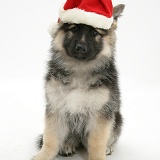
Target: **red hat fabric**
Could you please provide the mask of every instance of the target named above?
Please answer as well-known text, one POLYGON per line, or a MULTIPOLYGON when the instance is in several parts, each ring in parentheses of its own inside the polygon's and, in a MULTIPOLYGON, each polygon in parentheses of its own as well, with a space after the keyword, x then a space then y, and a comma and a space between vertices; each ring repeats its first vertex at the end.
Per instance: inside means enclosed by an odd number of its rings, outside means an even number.
POLYGON ((83 24, 90 25, 96 28, 108 29, 110 28, 112 23, 113 23, 113 18, 112 16, 113 12, 113 8, 112 1, 110 0, 67 0, 65 4, 60 8, 59 15, 60 20, 65 23, 70 23, 83 24))

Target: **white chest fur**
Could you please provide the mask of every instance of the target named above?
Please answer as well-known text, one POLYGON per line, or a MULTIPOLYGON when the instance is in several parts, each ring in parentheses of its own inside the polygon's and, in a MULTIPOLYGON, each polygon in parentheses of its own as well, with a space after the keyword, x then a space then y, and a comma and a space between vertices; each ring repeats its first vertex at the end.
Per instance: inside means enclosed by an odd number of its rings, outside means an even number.
POLYGON ((81 113, 86 114, 84 113, 91 112, 91 113, 101 109, 108 101, 109 99, 109 90, 105 87, 101 87, 94 89, 88 89, 87 87, 87 83, 93 80, 88 80, 85 78, 81 78, 83 77, 76 76, 72 81, 70 85, 64 85, 60 82, 54 79, 55 78, 51 78, 51 80, 46 83, 46 92, 47 98, 51 108, 49 108, 53 111, 57 110, 64 113, 64 112, 68 112, 72 114, 81 113))

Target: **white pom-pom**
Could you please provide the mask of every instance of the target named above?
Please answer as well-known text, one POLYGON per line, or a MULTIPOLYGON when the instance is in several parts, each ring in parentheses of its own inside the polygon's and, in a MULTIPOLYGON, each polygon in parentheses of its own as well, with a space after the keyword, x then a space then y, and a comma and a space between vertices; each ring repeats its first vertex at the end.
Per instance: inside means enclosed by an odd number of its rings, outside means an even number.
POLYGON ((57 31, 59 27, 59 23, 55 22, 53 22, 48 28, 48 32, 51 36, 57 31))

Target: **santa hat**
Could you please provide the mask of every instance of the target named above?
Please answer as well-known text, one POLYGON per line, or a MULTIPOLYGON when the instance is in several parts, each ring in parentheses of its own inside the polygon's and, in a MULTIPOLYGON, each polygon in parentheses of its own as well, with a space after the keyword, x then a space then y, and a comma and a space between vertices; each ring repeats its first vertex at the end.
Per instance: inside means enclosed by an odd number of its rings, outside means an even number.
POLYGON ((59 20, 63 22, 63 23, 67 23, 84 24, 89 25, 95 27, 95 28, 108 29, 110 28, 112 23, 113 23, 113 16, 112 18, 113 8, 112 1, 110 0, 67 0, 67 1, 65 4, 60 7, 59 14, 59 20))

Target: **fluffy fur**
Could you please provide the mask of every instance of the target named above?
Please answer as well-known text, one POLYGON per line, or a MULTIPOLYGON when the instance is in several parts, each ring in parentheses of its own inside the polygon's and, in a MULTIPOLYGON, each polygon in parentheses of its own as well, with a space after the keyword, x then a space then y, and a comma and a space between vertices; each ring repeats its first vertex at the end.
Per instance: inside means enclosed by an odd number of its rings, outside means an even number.
POLYGON ((45 85, 47 105, 46 104, 45 125, 44 132, 39 141, 40 151, 32 160, 52 160, 56 157, 58 153, 63 156, 68 156, 73 155, 80 146, 82 146, 86 148, 88 152, 88 160, 105 160, 107 153, 110 154, 113 146, 117 140, 121 132, 122 120, 120 112, 120 94, 118 84, 118 77, 114 59, 115 45, 116 39, 115 34, 115 30, 117 27, 117 20, 124 8, 124 5, 119 5, 114 8, 114 20, 110 29, 106 30, 94 28, 90 26, 82 24, 73 24, 59 23, 59 26, 52 36, 53 37, 51 51, 51 58, 48 64, 48 71, 46 75, 46 85, 45 85))

